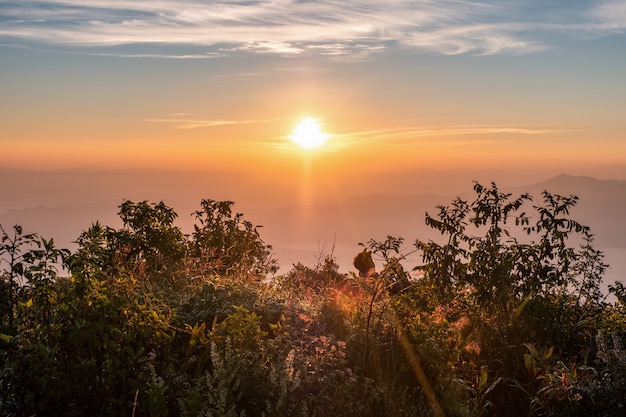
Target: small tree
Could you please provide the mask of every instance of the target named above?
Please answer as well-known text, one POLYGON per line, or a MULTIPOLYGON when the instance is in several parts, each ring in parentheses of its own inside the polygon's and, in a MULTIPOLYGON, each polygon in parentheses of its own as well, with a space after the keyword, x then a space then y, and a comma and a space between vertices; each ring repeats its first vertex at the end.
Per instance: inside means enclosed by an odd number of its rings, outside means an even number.
POLYGON ((24 234, 21 226, 17 225, 13 226, 13 233, 11 237, 0 224, 1 239, 0 250, 0 264, 6 264, 6 266, 1 272, 3 280, 8 277, 8 286, 6 289, 8 303, 6 308, 7 312, 9 329, 13 326, 16 287, 19 284, 15 281, 24 274, 24 255, 29 252, 24 249, 34 246, 37 239, 37 234, 24 234))
POLYGON ((72 279, 77 288, 78 293, 83 294, 87 292, 91 287, 94 281, 104 279, 107 272, 111 272, 114 265, 113 259, 114 251, 111 247, 110 239, 114 236, 115 230, 109 227, 102 226, 99 222, 94 222, 88 230, 82 232, 75 242, 78 244, 78 249, 68 257, 67 264, 72 276, 72 279))
POLYGON ((57 282, 59 270, 64 264, 70 253, 69 249, 61 249, 56 247, 53 239, 47 240, 43 238, 35 241, 38 249, 33 249, 24 254, 24 275, 27 280, 32 296, 33 303, 35 307, 35 312, 40 315, 40 321, 47 322, 55 301, 56 293, 52 285, 57 282))
POLYGON ((117 251, 117 255, 131 266, 141 271, 163 276, 170 276, 182 265, 186 253, 184 236, 180 228, 174 225, 174 221, 178 216, 176 212, 162 202, 156 203, 126 201, 120 205, 119 215, 125 227, 117 231, 108 230, 108 239, 117 251))
POLYGON ((558 293, 565 294, 572 291, 583 291, 585 300, 600 303, 599 283, 606 265, 602 262, 603 254, 592 247, 593 236, 587 227, 568 217, 578 198, 573 196, 565 197, 543 191, 543 204, 533 206, 534 215, 527 215, 522 209, 525 201, 532 201, 532 197, 526 193, 512 200, 511 195, 500 192, 494 183, 488 188, 476 183, 474 189, 477 195, 475 201, 471 203, 458 198, 449 206, 439 206, 438 219, 426 213, 426 223, 448 237, 445 244, 416 240, 416 248, 422 252, 424 264, 415 268, 424 274, 424 278, 442 302, 449 300, 465 289, 470 289, 479 303, 489 312, 494 313, 507 308, 512 300, 521 300, 530 295, 545 296, 558 293), (584 243, 580 249, 573 248, 569 243, 577 235, 584 243), (477 233, 473 234, 468 231, 468 226, 474 226, 477 233))
POLYGON ((197 268, 214 272, 220 275, 234 274, 243 274, 251 276, 262 277, 269 273, 275 273, 278 269, 276 261, 272 256, 272 247, 264 243, 258 231, 258 226, 254 226, 250 221, 244 220, 242 213, 233 213, 232 208, 234 202, 205 199, 201 201, 202 210, 194 213, 199 224, 194 225, 194 231, 189 245, 190 255, 197 263, 197 268))
MULTIPOLYGON (((570 212, 579 199, 573 196, 564 197, 544 191, 540 202, 527 207, 533 200, 527 193, 517 197, 501 192, 493 182, 489 188, 475 183, 476 199, 470 202, 457 197, 450 206, 440 206, 438 216, 426 215, 426 223, 444 236, 444 243, 416 241, 416 248, 422 252, 423 264, 415 268, 423 274, 417 285, 416 296, 426 294, 427 305, 431 312, 427 329, 435 323, 450 323, 448 329, 458 328, 458 357, 455 372, 464 372, 467 379, 472 381, 480 366, 486 366, 529 392, 536 388, 537 380, 529 377, 521 361, 525 346, 531 343, 539 349, 554 351, 554 357, 567 361, 586 360, 593 320, 603 308, 600 284, 606 266, 601 252, 592 248, 593 236, 587 227, 570 218, 570 212)), ((489 398, 496 406, 509 407, 517 401, 521 410, 530 406, 519 399, 519 391, 511 392, 500 383, 489 398)), ((435 337, 436 342, 445 342, 445 338, 435 337)))

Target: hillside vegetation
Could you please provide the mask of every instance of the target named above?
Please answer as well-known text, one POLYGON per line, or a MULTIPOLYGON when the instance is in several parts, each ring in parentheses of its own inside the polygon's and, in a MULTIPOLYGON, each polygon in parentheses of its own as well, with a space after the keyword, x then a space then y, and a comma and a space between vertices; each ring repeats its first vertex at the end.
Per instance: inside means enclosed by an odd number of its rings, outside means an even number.
POLYGON ((599 288, 606 266, 588 227, 569 217, 578 198, 544 192, 539 196, 505 194, 494 185, 475 184, 473 201, 458 198, 425 216, 426 224, 441 234, 437 241, 405 242, 401 236, 365 242, 355 258, 355 271, 340 272, 332 253, 322 254, 316 266, 297 264, 288 272, 277 276, 278 266, 257 227, 234 210, 232 201, 201 200, 193 232, 186 236, 175 224, 177 214, 163 203, 125 201, 118 207, 123 226, 117 229, 96 222, 78 237, 76 251, 57 248, 53 242, 16 226, 0 228, 0 416, 366 416, 625 416, 626 368, 626 289, 619 281, 610 287, 615 301, 608 303, 599 288), (407 255, 421 259, 420 265, 407 265, 407 255))

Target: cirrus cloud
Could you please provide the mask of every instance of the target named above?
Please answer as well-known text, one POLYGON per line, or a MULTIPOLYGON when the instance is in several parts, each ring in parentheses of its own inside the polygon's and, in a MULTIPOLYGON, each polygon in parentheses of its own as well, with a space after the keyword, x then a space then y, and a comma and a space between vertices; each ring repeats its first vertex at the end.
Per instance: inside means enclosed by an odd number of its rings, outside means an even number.
POLYGON ((114 1, 94 0, 87 2, 75 0, 22 0, 13 2, 3 1, 0 13, 0 39, 5 39, 3 43, 31 41, 82 48, 91 53, 97 53, 98 49, 132 45, 135 51, 116 51, 112 53, 125 56, 206 57, 238 52, 271 53, 282 55, 300 55, 309 54, 335 56, 365 55, 389 48, 407 48, 431 53, 446 54, 472 53, 476 54, 529 53, 549 48, 555 34, 573 38, 604 36, 626 32, 626 6, 623 1, 599 1, 551 2, 544 4, 534 4, 521 0, 497 1, 446 0, 432 1, 393 0, 384 2, 369 0, 354 1, 326 0, 315 1, 289 0, 225 0, 211 1, 189 0, 126 0, 114 1), (164 53, 144 54, 142 48, 150 45, 163 45, 164 53), (197 48, 195 52, 171 53, 176 47, 197 48))
POLYGON ((207 128, 221 126, 234 125, 253 124, 273 122, 278 119, 250 120, 233 120, 215 119, 191 118, 190 115, 183 113, 177 113, 165 118, 160 118, 146 119, 147 122, 164 123, 178 129, 186 129, 207 128))

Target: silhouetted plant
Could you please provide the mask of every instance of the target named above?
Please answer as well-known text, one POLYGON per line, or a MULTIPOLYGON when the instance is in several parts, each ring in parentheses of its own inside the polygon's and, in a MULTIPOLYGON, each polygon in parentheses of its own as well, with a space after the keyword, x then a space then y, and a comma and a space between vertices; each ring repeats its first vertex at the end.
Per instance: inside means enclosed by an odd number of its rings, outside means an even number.
POLYGON ((125 257, 134 267, 136 271, 141 272, 145 269, 148 274, 159 275, 170 275, 180 268, 185 258, 185 241, 182 231, 173 222, 178 216, 173 209, 163 203, 153 204, 144 201, 137 203, 126 201, 120 206, 119 216, 123 222, 123 228, 110 234, 109 239, 116 249, 119 255, 125 257))
POLYGON ((5 265, 1 270, 2 282, 7 281, 3 289, 2 305, 1 324, 4 325, 4 319, 6 316, 9 331, 11 331, 13 324, 17 288, 25 283, 16 281, 24 277, 25 268, 24 264, 25 260, 24 258, 30 249, 34 247, 38 238, 37 234, 24 234, 22 226, 16 225, 13 228, 13 234, 9 235, 0 224, 1 239, 0 250, 0 264, 5 265))
POLYGON ((194 213, 199 225, 195 224, 192 239, 189 243, 190 255, 197 264, 196 268, 202 271, 212 272, 221 275, 248 275, 252 277, 261 278, 270 273, 275 273, 278 269, 276 262, 272 257, 272 246, 264 244, 256 227, 249 221, 243 219, 242 213, 233 213, 232 208, 234 202, 205 199, 201 201, 202 210, 194 213))

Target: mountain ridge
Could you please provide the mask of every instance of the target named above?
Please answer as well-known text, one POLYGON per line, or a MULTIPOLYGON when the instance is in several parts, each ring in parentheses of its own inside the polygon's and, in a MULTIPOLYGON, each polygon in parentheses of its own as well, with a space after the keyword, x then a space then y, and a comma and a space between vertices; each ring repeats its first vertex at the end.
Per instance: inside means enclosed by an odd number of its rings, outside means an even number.
MULTIPOLYGON (((352 257, 359 249, 358 243, 372 239, 383 240, 387 235, 402 236, 409 245, 417 238, 424 240, 437 237, 436 233, 425 225, 425 213, 436 214, 438 205, 448 205, 458 195, 470 201, 475 194, 469 186, 460 194, 443 189, 438 194, 428 190, 422 193, 403 194, 375 191, 366 194, 346 195, 339 199, 321 201, 306 205, 296 203, 271 207, 235 202, 234 210, 241 213, 254 224, 264 226, 260 231, 263 239, 274 247, 283 269, 296 262, 314 263, 322 250, 333 250, 343 268, 350 269, 352 257)), ((571 217, 590 227, 596 238, 595 247, 611 254, 608 263, 614 265, 613 276, 626 271, 626 222, 622 221, 626 209, 626 180, 604 179, 563 173, 525 186, 498 186, 501 191, 512 194, 530 192, 538 204, 541 200, 541 191, 546 190, 554 194, 577 195, 580 200, 571 213, 571 217)), ((99 201, 88 201, 83 204, 67 204, 54 205, 49 201, 34 207, 12 208, 0 215, 0 222, 6 229, 15 224, 21 224, 27 232, 36 232, 47 238, 54 238, 58 246, 72 248, 77 237, 95 221, 114 227, 122 226, 116 212, 123 199, 117 200, 109 192, 99 201)), ((193 230, 193 211, 200 209, 200 198, 192 204, 191 199, 179 190, 170 195, 165 187, 160 199, 180 214, 176 222, 187 234, 193 230)))

